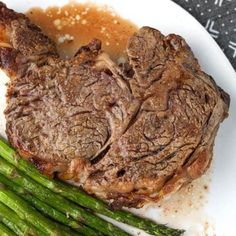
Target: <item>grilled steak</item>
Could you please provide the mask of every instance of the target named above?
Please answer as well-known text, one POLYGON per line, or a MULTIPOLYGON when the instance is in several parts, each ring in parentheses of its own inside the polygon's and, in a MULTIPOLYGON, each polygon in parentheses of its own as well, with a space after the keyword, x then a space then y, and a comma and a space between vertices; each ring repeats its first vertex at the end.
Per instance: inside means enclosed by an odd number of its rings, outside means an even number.
POLYGON ((165 36, 155 29, 148 27, 143 27, 130 38, 127 48, 127 63, 125 67, 118 67, 101 48, 101 42, 97 39, 92 40, 88 45, 81 47, 73 58, 65 60, 59 58, 55 45, 38 27, 30 22, 28 18, 7 8, 2 2, 0 8, 0 25, 2 33, 0 45, 0 66, 10 77, 7 94, 7 106, 5 113, 7 123, 6 132, 10 142, 22 156, 32 162, 44 173, 50 176, 57 176, 64 180, 71 180, 83 187, 86 191, 104 199, 112 199, 114 205, 140 207, 144 202, 157 200, 169 193, 176 191, 183 185, 202 175, 208 168, 212 158, 214 141, 219 125, 227 115, 229 104, 229 96, 219 88, 211 77, 202 71, 190 48, 181 37, 173 34, 165 36), (121 68, 128 68, 128 71, 121 68))

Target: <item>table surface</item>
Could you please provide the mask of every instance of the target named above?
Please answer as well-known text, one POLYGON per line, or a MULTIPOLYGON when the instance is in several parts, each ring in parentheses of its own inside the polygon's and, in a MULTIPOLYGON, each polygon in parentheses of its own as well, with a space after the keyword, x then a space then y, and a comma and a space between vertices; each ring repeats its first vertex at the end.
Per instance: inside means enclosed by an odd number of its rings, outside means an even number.
POLYGON ((236 0, 172 0, 180 5, 197 19, 206 29, 216 41, 222 49, 235 69, 236 71, 236 0))

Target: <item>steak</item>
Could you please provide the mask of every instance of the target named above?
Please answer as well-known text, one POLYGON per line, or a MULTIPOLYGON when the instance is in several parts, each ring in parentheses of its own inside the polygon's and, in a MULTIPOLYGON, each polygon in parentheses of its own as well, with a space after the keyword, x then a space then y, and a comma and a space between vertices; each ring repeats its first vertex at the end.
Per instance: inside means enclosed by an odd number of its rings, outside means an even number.
POLYGON ((15 12, 0 3, 0 25, 2 34, 0 44, 0 66, 10 78, 7 93, 7 106, 5 113, 7 123, 6 132, 12 146, 19 152, 22 157, 30 161, 45 174, 52 177, 56 176, 63 180, 70 180, 84 188, 84 190, 103 199, 112 200, 113 206, 126 206, 141 207, 145 202, 158 200, 167 194, 177 191, 182 186, 201 176, 208 168, 212 159, 214 142, 219 125, 227 115, 230 100, 228 94, 218 87, 212 78, 202 71, 190 48, 182 37, 172 34, 165 36, 155 29, 148 27, 143 27, 130 38, 127 47, 127 62, 122 66, 117 65, 101 48, 101 43, 97 38, 80 48, 72 59, 60 59, 54 42, 50 39, 24 15, 15 12))

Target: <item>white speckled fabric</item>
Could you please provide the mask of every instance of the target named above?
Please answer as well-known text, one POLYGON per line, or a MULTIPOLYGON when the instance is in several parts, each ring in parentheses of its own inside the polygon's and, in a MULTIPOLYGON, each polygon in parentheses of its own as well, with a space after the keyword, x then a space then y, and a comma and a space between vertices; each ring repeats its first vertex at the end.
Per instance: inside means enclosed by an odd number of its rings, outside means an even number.
POLYGON ((236 71, 236 0, 172 0, 184 8, 198 20, 206 29, 217 42, 220 46, 232 64, 236 71))

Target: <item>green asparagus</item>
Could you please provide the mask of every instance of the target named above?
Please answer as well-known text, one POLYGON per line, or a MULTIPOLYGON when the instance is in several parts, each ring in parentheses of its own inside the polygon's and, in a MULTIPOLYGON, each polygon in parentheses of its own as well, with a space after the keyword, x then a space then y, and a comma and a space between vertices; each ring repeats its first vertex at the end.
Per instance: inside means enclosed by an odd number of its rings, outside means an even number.
POLYGON ((11 190, 15 192, 23 198, 40 211, 44 214, 59 222, 72 228, 83 235, 88 236, 97 236, 99 232, 96 232, 90 228, 84 225, 80 224, 69 217, 48 205, 40 200, 36 197, 31 194, 23 188, 21 186, 17 185, 13 182, 1 174, 0 175, 0 182, 4 184, 6 186, 11 190))
POLYGON ((36 234, 36 231, 34 227, 29 225, 28 223, 23 220, 19 218, 19 216, 15 214, 16 213, 0 202, 0 213, 1 221, 9 228, 15 233, 20 236, 30 235, 36 234))
POLYGON ((2 223, 0 223, 0 235, 3 236, 15 236, 17 235, 2 223))
POLYGON ((17 195, 11 191, 1 186, 0 191, 0 201, 6 205, 14 211, 21 219, 26 221, 33 225, 39 230, 45 233, 45 235, 61 235, 70 236, 70 233, 64 232, 60 230, 59 229, 55 223, 45 217, 37 211, 25 201, 22 199, 17 195))
POLYGON ((0 139, 0 155, 6 160, 18 168, 37 182, 44 186, 61 195, 82 206, 92 210, 96 212, 107 216, 116 220, 136 227, 142 229, 148 233, 158 236, 166 235, 169 236, 178 236, 183 234, 183 230, 172 229, 164 225, 157 224, 150 220, 141 218, 129 212, 120 210, 113 210, 109 209, 109 206, 102 201, 94 198, 88 195, 81 190, 75 187, 69 186, 66 184, 56 180, 51 180, 46 177, 39 172, 35 167, 23 159, 8 145, 4 141, 0 139))
POLYGON ((0 173, 6 177, 10 179, 15 183, 21 186, 37 197, 42 201, 46 202, 51 206, 64 213, 68 216, 70 216, 76 220, 80 221, 88 226, 97 230, 107 235, 116 236, 125 236, 130 235, 112 224, 104 220, 84 209, 65 199, 61 196, 44 187, 22 173, 13 166, 1 158, 0 159, 0 173))

